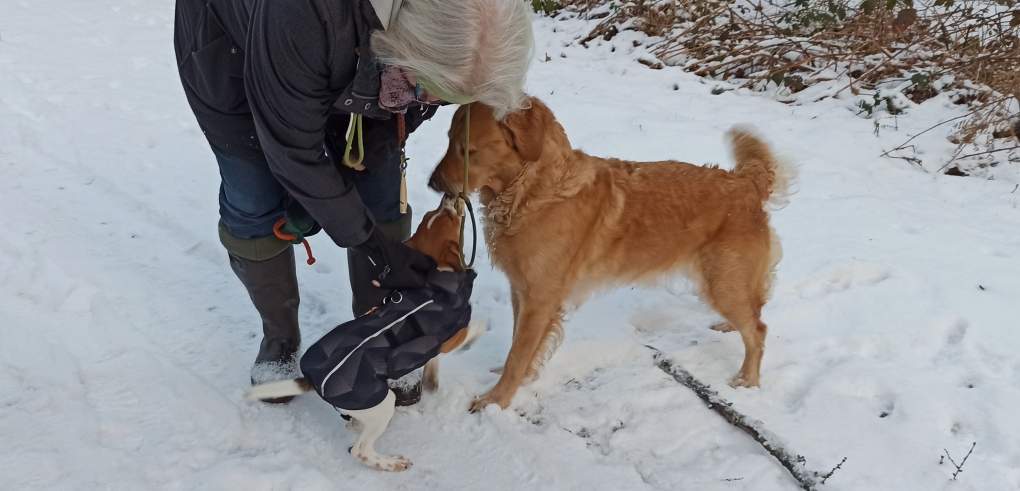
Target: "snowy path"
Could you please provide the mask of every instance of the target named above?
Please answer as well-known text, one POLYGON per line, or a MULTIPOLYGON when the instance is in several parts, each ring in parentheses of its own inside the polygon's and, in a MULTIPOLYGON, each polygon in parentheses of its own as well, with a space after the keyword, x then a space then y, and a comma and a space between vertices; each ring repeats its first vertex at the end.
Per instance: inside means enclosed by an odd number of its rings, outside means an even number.
MULTIPOLYGON (((993 182, 929 174, 877 155, 960 109, 936 98, 874 135, 873 121, 853 117, 851 100, 828 100, 808 106, 788 106, 740 92, 711 96, 712 86, 676 70, 650 70, 634 61, 628 32, 592 50, 564 44, 585 29, 582 23, 537 19, 538 55, 528 86, 554 109, 575 145, 597 155, 731 164, 721 135, 731 124, 749 122, 802 165, 799 192, 773 219, 786 249, 773 298, 763 314, 770 328, 761 389, 735 391, 724 384, 740 365, 740 337, 707 330, 717 317, 682 288, 670 291, 621 290, 596 300, 569 316, 564 342, 538 381, 522 390, 509 410, 467 414, 470 398, 490 387, 510 345, 510 311, 505 280, 481 256, 475 302, 493 327, 470 352, 443 360, 442 392, 398 413, 378 446, 408 456, 416 466, 404 474, 384 474, 359 465, 345 453, 353 439, 331 407, 311 395, 284 407, 253 405, 240 399, 259 339, 257 320, 215 236, 217 174, 214 162, 180 91, 172 49, 173 2, 37 0, 0 0, 0 208, 6 211, 0 253, 0 489, 506 489, 793 490, 797 484, 755 442, 704 407, 699 399, 656 368, 645 344, 654 344, 807 458, 807 468, 825 472, 847 457, 825 490, 1020 489, 1020 426, 1013 414, 1020 403, 1020 280, 1020 194, 1015 173, 993 182), (956 482, 938 458, 946 448, 958 462, 974 440, 979 443, 956 482)), ((342 252, 315 236, 316 266, 298 269, 303 287, 302 320, 307 343, 347 318, 346 268, 342 252)), ((410 139, 412 206, 423 211, 438 199, 421 185, 443 151, 451 110, 445 109, 410 139)), ((936 136, 919 142, 933 160, 949 150, 936 136)))

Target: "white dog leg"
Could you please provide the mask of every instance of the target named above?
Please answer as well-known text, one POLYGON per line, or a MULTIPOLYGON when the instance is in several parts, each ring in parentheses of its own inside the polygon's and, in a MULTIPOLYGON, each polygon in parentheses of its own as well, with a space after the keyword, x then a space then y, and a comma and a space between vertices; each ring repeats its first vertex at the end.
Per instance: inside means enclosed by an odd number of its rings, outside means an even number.
POLYGON ((401 455, 381 455, 375 452, 374 447, 375 441, 386 429, 394 413, 395 407, 395 394, 391 389, 384 400, 376 406, 363 410, 342 410, 360 423, 361 432, 351 451, 353 455, 367 465, 388 471, 402 471, 411 467, 412 463, 401 455))

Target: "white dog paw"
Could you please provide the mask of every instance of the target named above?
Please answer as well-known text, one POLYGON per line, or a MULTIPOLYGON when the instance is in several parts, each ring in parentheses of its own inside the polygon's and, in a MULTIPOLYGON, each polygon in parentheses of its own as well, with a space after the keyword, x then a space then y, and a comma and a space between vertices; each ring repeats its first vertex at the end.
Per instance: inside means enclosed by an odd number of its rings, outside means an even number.
POLYGON ((385 471, 398 472, 409 469, 412 465, 411 461, 402 456, 396 455, 391 456, 389 455, 371 454, 373 455, 354 455, 366 465, 385 471))

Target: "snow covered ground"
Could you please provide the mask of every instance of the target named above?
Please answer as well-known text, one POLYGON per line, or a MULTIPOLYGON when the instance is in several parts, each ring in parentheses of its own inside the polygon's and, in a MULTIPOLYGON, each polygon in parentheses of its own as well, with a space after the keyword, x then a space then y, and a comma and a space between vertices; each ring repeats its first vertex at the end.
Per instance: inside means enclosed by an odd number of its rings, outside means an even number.
MULTIPOLYGON (((793 490, 798 484, 758 444, 705 407, 695 395, 655 367, 647 344, 654 345, 780 438, 790 452, 804 456, 806 468, 825 473, 847 458, 821 490, 1020 490, 1020 324, 1020 175, 1015 167, 998 168, 995 181, 945 176, 879 155, 936 122, 961 114, 962 109, 938 97, 880 124, 858 117, 851 98, 796 106, 736 90, 712 96, 713 86, 675 68, 652 70, 635 62, 631 32, 589 49, 569 44, 591 24, 536 18, 537 53, 528 88, 552 107, 576 146, 594 154, 639 160, 671 158, 731 166, 721 134, 734 123, 751 123, 801 167, 797 194, 773 219, 786 251, 764 319, 770 327, 761 388, 736 390, 725 385, 742 361, 740 336, 707 330, 718 318, 686 290, 616 290, 573 312, 565 326, 566 338, 538 381, 522 390, 509 410, 467 414, 468 402, 493 384, 510 345, 510 314, 506 280, 481 255, 474 302, 493 327, 470 351, 443 359, 441 392, 399 411, 377 447, 412 459, 414 468, 394 475, 366 468, 346 454, 353 437, 330 406, 311 394, 281 408, 242 400, 260 334, 258 321, 215 236, 217 167, 180 90, 172 48, 173 3, 132 0, 0 0, 0 210, 4 211, 0 251, 0 489, 135 489, 656 490, 793 490), (944 450, 958 462, 977 443, 956 481, 944 450)), ((350 316, 344 255, 320 234, 311 240, 319 262, 299 268, 306 344, 350 316)), ((445 109, 410 138, 411 205, 424 211, 439 198, 423 186, 432 166, 444 152, 451 108, 445 109)), ((932 131, 914 141, 929 170, 951 153, 944 133, 932 131)))

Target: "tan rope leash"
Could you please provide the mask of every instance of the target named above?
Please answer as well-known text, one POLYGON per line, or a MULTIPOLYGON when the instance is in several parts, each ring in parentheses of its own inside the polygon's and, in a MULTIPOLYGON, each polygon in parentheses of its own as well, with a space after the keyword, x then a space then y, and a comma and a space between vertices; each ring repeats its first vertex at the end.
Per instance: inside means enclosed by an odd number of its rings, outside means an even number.
POLYGON ((470 107, 468 104, 465 119, 464 163, 464 180, 462 190, 456 197, 464 204, 457 208, 461 218, 460 236, 461 256, 462 265, 467 269, 471 269, 475 260, 475 256, 477 251, 477 225, 471 204, 466 192, 468 187, 470 128, 470 107), (465 216, 465 207, 469 213, 472 224, 472 250, 470 263, 466 261, 466 257, 464 253, 464 244, 466 220, 464 220, 465 216))
POLYGON ((400 166, 401 178, 400 187, 399 206, 401 214, 406 214, 408 202, 407 193, 406 176, 407 160, 405 150, 406 141, 407 137, 404 114, 397 114, 398 137, 400 157, 400 166))
POLYGON ((364 159, 364 148, 362 122, 362 115, 351 113, 352 120, 346 136, 346 146, 342 161, 350 168, 356 168, 361 165, 364 159), (357 159, 351 160, 352 143, 356 137, 358 142, 357 159))
MULTIPOLYGON (((472 269, 475 260, 477 249, 477 225, 472 207, 467 192, 469 175, 470 107, 466 113, 465 126, 464 173, 464 181, 462 191, 455 196, 462 204, 457 208, 461 219, 461 224, 459 237, 461 249, 460 254, 462 265, 467 269, 472 269), (472 223, 472 250, 470 262, 464 252, 464 245, 466 221, 465 207, 472 223)), ((352 114, 352 120, 347 135, 346 146, 342 161, 349 167, 354 168, 360 167, 364 159, 364 144, 363 139, 362 116, 358 114, 352 114), (352 145, 356 138, 358 143, 357 156, 356 160, 351 158, 352 145)), ((407 159, 405 151, 406 139, 406 128, 403 114, 398 114, 398 135, 400 158, 401 181, 400 188, 400 214, 406 214, 408 201, 407 195, 406 176, 407 159)))

